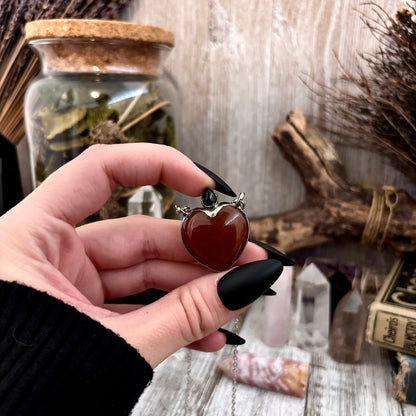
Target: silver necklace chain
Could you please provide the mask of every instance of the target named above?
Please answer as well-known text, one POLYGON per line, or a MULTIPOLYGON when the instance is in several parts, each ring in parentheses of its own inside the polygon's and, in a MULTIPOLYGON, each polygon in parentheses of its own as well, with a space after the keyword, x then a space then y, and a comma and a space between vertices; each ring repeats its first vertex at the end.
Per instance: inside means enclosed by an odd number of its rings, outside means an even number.
MULTIPOLYGON (((232 371, 232 384, 231 407, 231 416, 235 416, 236 414, 237 383, 238 371, 238 346, 233 344, 232 349, 233 362, 232 371)), ((233 327, 234 333, 238 334, 240 325, 240 321, 239 317, 234 318, 234 323, 233 327)))
POLYGON ((183 416, 189 416, 190 414, 190 404, 191 388, 192 376, 191 378, 192 364, 192 353, 191 349, 188 348, 186 351, 186 369, 185 398, 184 403, 183 416))
MULTIPOLYGON (((185 394, 183 412, 183 416, 190 416, 191 387, 192 377, 191 373, 192 369, 192 351, 187 348, 185 358, 186 366, 185 394)), ((238 346, 233 344, 232 349, 232 356, 233 360, 232 365, 232 381, 231 404, 231 416, 236 416, 236 408, 237 388, 238 366, 238 346)), ((239 317, 234 318, 233 332, 238 334, 240 327, 240 321, 239 317)))

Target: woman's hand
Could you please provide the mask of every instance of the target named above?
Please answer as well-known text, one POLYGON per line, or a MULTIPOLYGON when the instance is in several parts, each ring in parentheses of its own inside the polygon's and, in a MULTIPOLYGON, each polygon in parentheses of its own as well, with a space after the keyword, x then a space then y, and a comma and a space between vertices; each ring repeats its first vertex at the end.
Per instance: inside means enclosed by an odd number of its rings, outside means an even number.
MULTIPOLYGON (((218 292, 217 283, 223 274, 209 272, 194 261, 183 245, 180 232, 180 222, 143 216, 133 216, 93 223, 76 228, 76 224, 99 209, 107 201, 115 185, 136 186, 161 182, 189 196, 200 196, 205 188, 215 189, 215 182, 189 159, 174 148, 149 144, 94 145, 50 176, 22 202, 0 218, 0 279, 18 282, 45 292, 73 306, 118 334, 138 350, 153 368, 179 348, 191 344, 196 348, 211 351, 221 348, 225 342, 225 335, 215 330, 242 311, 224 306, 226 296, 218 292), (105 299, 130 295, 149 288, 157 288, 171 292, 161 299, 147 306, 131 305, 105 305, 105 299)), ((250 242, 239 260, 239 264, 267 258, 267 251, 250 242)))

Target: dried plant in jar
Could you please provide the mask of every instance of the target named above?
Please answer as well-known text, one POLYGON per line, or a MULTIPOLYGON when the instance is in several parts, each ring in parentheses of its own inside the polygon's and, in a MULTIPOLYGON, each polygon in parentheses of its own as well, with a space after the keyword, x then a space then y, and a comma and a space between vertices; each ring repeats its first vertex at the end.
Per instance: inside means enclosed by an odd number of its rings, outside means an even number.
MULTIPOLYGON (((42 74, 28 89, 25 102, 25 119, 31 155, 33 183, 35 187, 55 170, 93 144, 106 143, 149 142, 175 146, 175 120, 177 116, 177 91, 169 78, 165 77, 162 68, 163 58, 173 45, 173 34, 169 31, 159 27, 116 21, 71 19, 33 21, 26 25, 26 37, 30 45, 37 51, 42 63, 42 74)), ((127 200, 135 190, 122 188, 114 191, 110 201, 89 220, 102 219, 126 215, 127 200)), ((173 192, 158 184, 158 191, 162 193, 165 213, 173 201, 173 192)))

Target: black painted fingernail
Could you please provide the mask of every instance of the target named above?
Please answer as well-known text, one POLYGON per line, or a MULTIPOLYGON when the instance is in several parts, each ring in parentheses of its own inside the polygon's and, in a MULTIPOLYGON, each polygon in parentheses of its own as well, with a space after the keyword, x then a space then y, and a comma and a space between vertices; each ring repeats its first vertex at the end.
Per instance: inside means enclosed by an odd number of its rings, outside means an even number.
POLYGON ((241 345, 245 343, 246 342, 245 339, 236 334, 229 331, 223 328, 218 329, 218 331, 223 333, 226 337, 226 344, 231 345, 241 345))
POLYGON ((200 164, 196 162, 194 162, 196 166, 209 176, 215 181, 216 185, 215 189, 219 192, 232 197, 236 197, 237 196, 233 190, 231 189, 229 185, 224 182, 221 178, 207 168, 200 164))
POLYGON ((277 279, 283 270, 283 264, 279 260, 271 259, 266 260, 262 260, 244 264, 228 272, 219 280, 217 288, 218 295, 225 307, 231 310, 236 310, 244 307, 253 302, 267 291, 277 279))
POLYGON ((249 241, 261 247, 267 251, 269 260, 270 259, 275 259, 281 261, 284 266, 291 266, 295 265, 295 262, 285 254, 279 251, 267 244, 254 239, 249 239, 249 241))
POLYGON ((264 296, 274 296, 278 293, 273 290, 274 289, 269 288, 264 294, 264 296))

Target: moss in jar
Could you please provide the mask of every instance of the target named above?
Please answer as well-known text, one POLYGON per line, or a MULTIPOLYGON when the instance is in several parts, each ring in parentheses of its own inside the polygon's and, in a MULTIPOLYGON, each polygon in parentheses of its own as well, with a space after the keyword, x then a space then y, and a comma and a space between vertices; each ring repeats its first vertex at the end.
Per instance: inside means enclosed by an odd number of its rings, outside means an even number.
MULTIPOLYGON (((69 81, 64 77, 53 82, 49 79, 42 90, 42 95, 37 97, 37 112, 33 115, 32 132, 39 144, 35 150, 35 178, 37 186, 50 174, 64 164, 78 155, 89 146, 99 143, 109 144, 116 143, 145 142, 163 144, 175 147, 175 130, 174 119, 169 112, 170 102, 164 98, 158 86, 148 81, 112 82, 106 82, 104 87, 94 79, 74 85, 74 81, 69 81)), ((110 199, 101 210, 94 214, 86 220, 88 222, 127 215, 127 200, 138 188, 119 188, 114 190, 110 199)), ((163 197, 163 210, 165 214, 174 201, 174 192, 160 184, 156 187, 163 197)))

